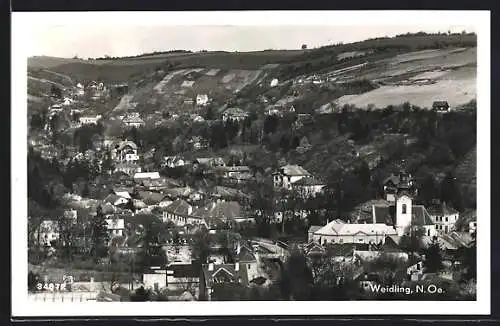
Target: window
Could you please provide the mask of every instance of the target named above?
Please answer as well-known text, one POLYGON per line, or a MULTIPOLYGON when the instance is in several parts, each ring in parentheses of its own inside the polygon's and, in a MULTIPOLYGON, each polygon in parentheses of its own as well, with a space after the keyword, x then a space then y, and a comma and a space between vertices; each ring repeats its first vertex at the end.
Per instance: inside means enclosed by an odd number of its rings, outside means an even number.
POLYGON ((154 283, 154 290, 157 291, 159 290, 159 283, 154 283))
POLYGON ((358 241, 359 243, 363 243, 364 241, 364 239, 363 238, 359 238, 358 241))
POLYGON ((249 264, 247 264, 247 269, 250 269, 251 267, 251 265, 249 264))
POLYGON ((448 217, 445 217, 445 222, 448 222, 448 217))
POLYGON ((438 225, 435 225, 435 228, 438 229, 438 225))
POLYGON ((427 236, 430 236, 430 229, 431 228, 427 229, 427 236))
POLYGON ((343 243, 343 239, 339 239, 339 243, 342 244, 343 243))
POLYGON ((404 204, 402 206, 402 214, 406 214, 407 210, 407 206, 408 205, 404 204))

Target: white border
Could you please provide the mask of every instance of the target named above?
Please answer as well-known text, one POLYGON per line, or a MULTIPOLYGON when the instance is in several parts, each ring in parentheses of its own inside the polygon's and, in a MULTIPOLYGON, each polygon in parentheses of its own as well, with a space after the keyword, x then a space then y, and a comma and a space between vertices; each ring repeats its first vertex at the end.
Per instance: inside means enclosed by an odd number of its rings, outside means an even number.
POLYGON ((303 315, 432 314, 449 315, 472 314, 490 314, 490 78, 490 11, 378 11, 306 12, 292 11, 268 12, 90 12, 12 13, 12 24, 12 137, 12 175, 12 316, 136 316, 166 316, 245 315, 303 315), (71 303, 37 303, 28 301, 26 280, 27 262, 27 159, 27 125, 26 120, 27 98, 27 61, 26 44, 29 40, 28 30, 42 24, 127 24, 131 21, 138 25, 287 25, 335 25, 339 26, 402 25, 410 27, 419 26, 425 27, 422 22, 445 22, 442 32, 449 26, 458 25, 473 26, 478 38, 477 92, 478 96, 478 134, 477 145, 478 179, 477 183, 478 195, 478 269, 477 302, 414 302, 410 301, 302 302, 196 302, 102 303, 75 304, 71 303))

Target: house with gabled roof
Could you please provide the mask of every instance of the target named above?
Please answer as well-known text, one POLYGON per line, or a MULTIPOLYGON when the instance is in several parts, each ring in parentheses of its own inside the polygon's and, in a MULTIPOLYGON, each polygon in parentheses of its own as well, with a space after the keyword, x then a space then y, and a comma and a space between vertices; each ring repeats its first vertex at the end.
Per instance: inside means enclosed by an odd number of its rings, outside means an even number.
POLYGON ((275 188, 284 188, 290 190, 292 189, 292 184, 300 180, 305 177, 309 177, 312 175, 302 167, 298 165, 286 165, 281 167, 277 171, 273 173, 273 179, 275 188))
POLYGON ((292 189, 293 189, 302 196, 306 198, 309 197, 314 197, 322 193, 327 184, 314 177, 308 176, 300 179, 292 184, 292 189))
POLYGON ((111 152, 112 158, 119 162, 123 162, 132 163, 139 161, 138 151, 138 147, 133 141, 125 140, 115 143, 114 147, 111 152))
POLYGON ((200 299, 203 299, 207 301, 211 301, 213 297, 221 287, 234 285, 243 287, 247 287, 249 283, 246 265, 237 262, 233 264, 222 264, 210 263, 202 265, 202 270, 200 276, 200 299))
POLYGON ((115 194, 109 194, 103 201, 104 203, 108 203, 114 206, 117 206, 127 204, 130 199, 128 199, 125 197, 115 194))
POLYGON ((451 108, 448 102, 446 101, 434 101, 432 105, 432 109, 440 113, 446 113, 451 111, 451 108))
POLYGON ((122 122, 125 126, 130 127, 139 128, 144 126, 145 124, 144 120, 142 119, 138 116, 133 116, 127 115, 122 121, 122 122))
POLYGON ((431 206, 428 210, 430 215, 436 226, 436 230, 446 233, 452 232, 455 228, 455 225, 458 220, 459 216, 459 212, 453 208, 447 205, 447 204, 443 202, 439 205, 431 206))
POLYGON ((179 199, 172 202, 172 203, 165 207, 162 218, 163 222, 170 221, 179 226, 183 226, 191 222, 190 218, 193 211, 193 206, 181 199, 179 199))

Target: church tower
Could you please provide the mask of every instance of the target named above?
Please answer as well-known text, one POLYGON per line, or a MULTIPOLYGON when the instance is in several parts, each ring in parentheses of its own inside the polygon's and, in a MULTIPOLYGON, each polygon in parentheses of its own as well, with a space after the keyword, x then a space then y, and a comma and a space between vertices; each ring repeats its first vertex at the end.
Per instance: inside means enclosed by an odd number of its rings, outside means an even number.
POLYGON ((409 232, 412 222, 412 190, 411 192, 412 183, 410 177, 406 172, 401 172, 397 192, 395 197, 396 213, 396 220, 395 224, 398 235, 401 236, 409 232))

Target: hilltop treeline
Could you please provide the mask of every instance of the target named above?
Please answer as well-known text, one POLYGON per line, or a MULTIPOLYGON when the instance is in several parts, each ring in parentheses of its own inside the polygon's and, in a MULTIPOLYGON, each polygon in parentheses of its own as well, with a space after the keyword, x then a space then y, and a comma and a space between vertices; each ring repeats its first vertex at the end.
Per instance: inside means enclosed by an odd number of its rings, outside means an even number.
POLYGON ((127 59, 140 58, 149 56, 153 56, 169 54, 176 54, 193 53, 193 51, 187 50, 172 50, 168 51, 159 51, 149 52, 133 56, 113 57, 106 55, 102 57, 93 58, 89 58, 86 60, 114 60, 127 59))

